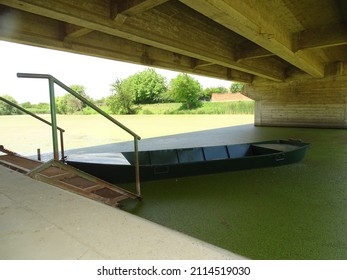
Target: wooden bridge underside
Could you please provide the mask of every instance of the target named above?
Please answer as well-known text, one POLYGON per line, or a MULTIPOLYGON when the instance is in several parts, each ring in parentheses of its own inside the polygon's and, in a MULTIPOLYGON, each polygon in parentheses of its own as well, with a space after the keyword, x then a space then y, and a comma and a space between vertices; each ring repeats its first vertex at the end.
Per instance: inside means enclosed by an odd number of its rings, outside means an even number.
MULTIPOLYGON (((275 108, 283 106, 283 100, 279 100, 275 90, 268 94, 257 86, 258 82, 265 83, 271 88, 278 84, 292 82, 291 87, 297 92, 295 81, 308 80, 318 81, 333 76, 347 76, 347 2, 343 0, 329 0, 323 1, 309 0, 247 1, 241 0, 205 1, 187 0, 91 0, 0 0, 0 39, 8 41, 129 62, 246 83, 252 87, 245 89, 245 94, 257 101, 271 99, 274 103, 275 108)), ((338 93, 334 104, 347 104, 345 93, 338 93)), ((335 121, 336 126, 345 127, 347 116, 335 121)), ((300 99, 299 104, 308 104, 312 97, 300 99)), ((336 81, 342 88, 346 88, 346 79, 336 81)), ((347 114, 347 108, 342 108, 339 115, 347 114)), ((261 115, 262 106, 258 106, 256 114, 261 115)), ((322 93, 324 99, 329 89, 322 93)))

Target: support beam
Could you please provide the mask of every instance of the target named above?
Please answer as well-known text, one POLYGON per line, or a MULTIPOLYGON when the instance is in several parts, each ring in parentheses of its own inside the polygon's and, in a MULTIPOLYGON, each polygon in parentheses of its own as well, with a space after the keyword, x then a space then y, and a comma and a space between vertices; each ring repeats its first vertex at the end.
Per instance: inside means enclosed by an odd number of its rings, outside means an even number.
POLYGON ((169 0, 130 0, 126 1, 122 0, 118 1, 112 1, 114 6, 116 6, 117 14, 122 14, 128 17, 136 15, 142 13, 151 9, 168 1, 169 0))
POLYGON ((251 83, 253 78, 252 75, 233 69, 231 77, 228 73, 228 68, 220 65, 212 65, 201 68, 194 69, 192 66, 192 58, 184 55, 142 44, 96 31, 90 32, 84 36, 76 37, 68 37, 62 38, 61 33, 61 24, 54 20, 9 8, 0 15, 0 40, 26 44, 58 50, 88 55, 132 63, 145 65, 211 77, 220 79, 237 81, 247 83, 251 83), (7 24, 10 20, 19 23, 14 27, 7 24))
POLYGON ((208 66, 214 65, 214 63, 203 61, 195 59, 192 59, 192 68, 195 69, 208 66))
POLYGON ((336 0, 339 10, 344 21, 347 21, 347 2, 344 0, 336 0))
POLYGON ((238 62, 243 60, 246 59, 253 59, 260 58, 276 56, 274 54, 263 48, 259 47, 254 47, 256 48, 241 48, 237 53, 237 54, 236 58, 238 62))
POLYGON ((122 0, 111 0, 111 19, 115 20, 118 23, 123 24, 128 17, 134 16, 138 14, 140 14, 149 10, 168 1, 169 0, 130 0, 126 1, 122 0))
MULTIPOLYGON (((154 9, 150 11, 136 16, 130 17, 123 23, 116 22, 110 18, 110 7, 107 8, 102 1, 92 0, 86 3, 94 10, 80 9, 81 1, 74 1, 68 4, 61 0, 55 2, 40 0, 0 0, 0 4, 2 3, 10 7, 51 18, 60 21, 65 22, 111 35, 134 41, 143 44, 162 49, 216 64, 225 67, 270 79, 276 81, 283 81, 285 78, 285 72, 284 68, 274 64, 270 61, 263 61, 260 63, 245 61, 237 63, 234 58, 234 51, 228 40, 216 35, 212 29, 208 31, 202 30, 197 26, 188 26, 178 20, 170 15, 166 15, 154 9)), ((194 1, 201 3, 206 1, 194 1)))
POLYGON ((77 38, 88 34, 93 31, 93 30, 86 28, 78 26, 71 24, 66 24, 65 27, 66 37, 69 38, 77 38))
POLYGON ((329 25, 321 26, 317 28, 305 30, 296 34, 297 40, 297 50, 307 49, 314 48, 323 48, 336 46, 343 45, 347 45, 347 21, 342 23, 333 24, 329 25))
POLYGON ((288 31, 285 26, 281 26, 274 16, 272 11, 265 8, 264 1, 246 1, 242 0, 224 1, 204 0, 206 1, 186 0, 179 0, 183 3, 202 14, 255 43, 300 69, 317 78, 324 78, 324 65, 313 55, 302 51, 298 52, 293 52, 293 34, 288 31))

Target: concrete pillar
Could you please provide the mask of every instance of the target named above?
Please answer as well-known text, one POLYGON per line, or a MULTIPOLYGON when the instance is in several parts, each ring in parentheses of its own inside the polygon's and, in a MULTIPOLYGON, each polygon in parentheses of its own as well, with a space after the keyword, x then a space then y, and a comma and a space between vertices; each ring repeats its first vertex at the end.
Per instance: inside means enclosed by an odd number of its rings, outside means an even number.
POLYGON ((281 126, 306 127, 347 128, 347 62, 342 62, 326 69, 326 78, 319 79, 303 74, 294 75, 283 83, 275 82, 259 78, 255 79, 252 84, 246 85, 244 92, 245 95, 255 100, 255 125, 260 126, 281 126))

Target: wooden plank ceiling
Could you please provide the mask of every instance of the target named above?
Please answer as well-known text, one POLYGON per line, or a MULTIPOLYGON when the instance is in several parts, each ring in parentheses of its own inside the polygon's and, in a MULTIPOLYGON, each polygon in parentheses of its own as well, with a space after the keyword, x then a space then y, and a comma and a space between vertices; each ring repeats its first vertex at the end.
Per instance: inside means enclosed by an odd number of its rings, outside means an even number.
POLYGON ((129 62, 248 83, 256 76, 262 77, 273 81, 283 81, 293 73, 306 73, 313 77, 320 78, 324 77, 328 66, 347 61, 347 0, 271 0, 267 1, 251 0, 82 0, 0 0, 0 39, 15 42, 129 62))

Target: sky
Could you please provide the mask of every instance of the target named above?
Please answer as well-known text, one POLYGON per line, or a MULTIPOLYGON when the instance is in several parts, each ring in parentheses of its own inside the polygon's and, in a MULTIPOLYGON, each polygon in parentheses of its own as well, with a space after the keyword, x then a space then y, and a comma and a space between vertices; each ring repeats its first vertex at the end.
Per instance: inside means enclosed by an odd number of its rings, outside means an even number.
MULTIPOLYGON (((99 99, 110 95, 110 85, 117 79, 124 79, 136 73, 144 70, 149 67, 105 59, 42 48, 0 41, 0 96, 9 95, 15 98, 18 103, 30 102, 34 104, 41 102, 49 102, 48 80, 44 79, 38 79, 18 78, 16 73, 50 74, 68 86, 75 84, 84 86, 88 95, 94 99, 99 99)), ((232 82, 221 80, 199 76, 190 75, 199 81, 204 88, 222 86, 229 88, 232 82)), ((179 74, 178 72, 155 68, 156 72, 167 78, 168 82, 179 74)), ((55 90, 56 96, 62 96, 65 92, 56 85, 55 90)))

